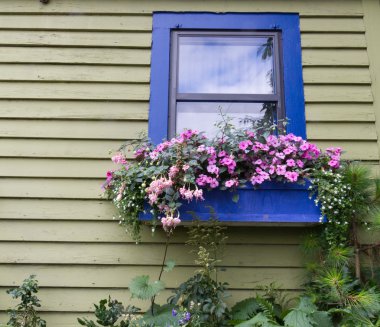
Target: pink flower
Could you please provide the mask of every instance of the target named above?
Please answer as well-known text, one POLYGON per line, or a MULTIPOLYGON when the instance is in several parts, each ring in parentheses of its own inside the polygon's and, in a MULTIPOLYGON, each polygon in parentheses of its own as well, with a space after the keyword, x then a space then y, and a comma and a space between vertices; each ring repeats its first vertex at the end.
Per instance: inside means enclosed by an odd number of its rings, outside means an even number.
POLYGON ((296 182, 298 180, 299 174, 296 172, 287 172, 286 171, 285 176, 288 180, 292 182, 296 182))
POLYGON ((309 143, 306 142, 304 143, 300 146, 300 148, 302 151, 307 151, 309 148, 309 143))
POLYGON ((284 165, 278 165, 276 169, 277 176, 278 175, 285 175, 286 170, 286 166, 284 165))
POLYGON ((157 202, 158 197, 156 193, 152 193, 148 195, 150 205, 152 205, 157 202))
POLYGON ((296 164, 294 160, 292 159, 288 159, 286 162, 286 163, 288 167, 294 167, 296 164))
POLYGON ((266 140, 266 141, 269 146, 278 147, 280 144, 276 136, 272 135, 269 135, 266 140))
POLYGON ((255 133, 251 131, 246 131, 246 135, 251 138, 255 137, 255 133))
POLYGON ((197 152, 204 152, 206 149, 205 145, 203 144, 199 146, 198 145, 197 152))
POLYGON ((241 141, 239 144, 239 149, 244 151, 250 146, 252 146, 252 142, 249 140, 245 140, 247 141, 241 141))
POLYGON ((118 153, 112 157, 111 160, 116 164, 126 164, 127 162, 125 158, 122 153, 118 153))
POLYGON ((219 186, 219 181, 218 183, 217 179, 213 178, 215 179, 212 179, 211 183, 210 181, 210 186, 211 188, 215 188, 219 186))
POLYGON ((264 162, 260 159, 259 159, 255 161, 254 164, 259 165, 260 165, 264 162))
POLYGON ((262 184, 265 180, 265 178, 263 176, 259 175, 255 176, 253 176, 250 181, 252 181, 250 182, 254 185, 258 184, 262 184))
POLYGON ((172 166, 171 168, 170 166, 169 172, 168 174, 170 178, 174 178, 178 173, 179 172, 179 168, 176 166, 172 166))
POLYGON ((330 160, 328 163, 329 166, 333 168, 339 168, 340 166, 340 165, 339 161, 335 160, 330 160))
POLYGON ((190 167, 189 165, 185 164, 186 165, 183 165, 182 169, 184 169, 182 170, 186 172, 190 167))
POLYGON ((196 179, 196 183, 200 186, 205 186, 207 183, 207 177, 209 177, 203 174, 200 174, 198 178, 196 179))
POLYGON ((155 149, 154 152, 153 150, 150 154, 149 152, 149 155, 152 160, 156 160, 158 158, 159 154, 155 149))
POLYGON ((296 162, 298 167, 301 168, 305 167, 304 166, 304 164, 301 160, 297 160, 296 162))
POLYGON ((225 182, 225 186, 228 188, 235 186, 238 186, 238 180, 236 179, 232 179, 230 180, 229 180, 225 182))
POLYGON ((166 232, 170 231, 175 228, 179 223, 180 225, 181 219, 180 221, 179 217, 173 217, 172 215, 168 215, 165 217, 161 218, 161 222, 163 226, 163 228, 166 232))
POLYGON ((296 148, 292 146, 288 146, 290 147, 284 149, 283 152, 287 155, 292 154, 290 153, 296 152, 296 148))
POLYGON ((212 174, 218 175, 219 173, 219 169, 216 165, 212 164, 207 166, 207 171, 212 174))
POLYGON ((275 174, 273 173, 277 170, 276 169, 272 164, 269 168, 269 174, 272 174, 270 175, 275 174))
POLYGON ((203 190, 201 189, 196 189, 193 193, 194 197, 198 200, 204 200, 203 195, 203 190))
POLYGON ((285 154, 281 152, 278 152, 274 155, 277 155, 275 156, 281 159, 284 159, 285 158, 285 154))
POLYGON ((219 158, 227 156, 227 152, 225 151, 220 151, 218 155, 219 158))

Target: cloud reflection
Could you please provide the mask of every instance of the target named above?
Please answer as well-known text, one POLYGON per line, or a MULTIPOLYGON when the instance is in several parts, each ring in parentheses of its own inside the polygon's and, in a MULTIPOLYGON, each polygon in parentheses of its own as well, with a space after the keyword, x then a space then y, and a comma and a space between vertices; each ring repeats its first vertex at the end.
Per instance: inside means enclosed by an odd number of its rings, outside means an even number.
POLYGON ((179 62, 178 91, 181 93, 226 93, 255 94, 273 94, 273 88, 271 85, 271 74, 273 71, 273 57, 262 58, 259 51, 263 45, 267 44, 268 38, 250 37, 189 37, 185 36, 179 38, 179 62))

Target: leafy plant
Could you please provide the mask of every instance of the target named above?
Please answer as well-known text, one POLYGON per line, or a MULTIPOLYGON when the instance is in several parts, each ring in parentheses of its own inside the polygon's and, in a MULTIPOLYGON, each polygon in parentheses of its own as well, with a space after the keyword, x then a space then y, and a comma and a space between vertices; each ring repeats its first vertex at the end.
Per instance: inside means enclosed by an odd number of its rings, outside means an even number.
POLYGON ((155 281, 151 283, 149 283, 149 276, 147 275, 141 275, 143 276, 138 276, 133 279, 130 283, 129 286, 132 296, 142 300, 146 300, 150 299, 156 295, 166 287, 162 281, 155 281))
MULTIPOLYGON (((116 300, 112 300, 110 296, 109 299, 104 299, 99 302, 99 305, 94 304, 95 310, 96 321, 99 325, 103 326, 120 327, 127 327, 131 326, 131 321, 136 319, 135 315, 141 310, 133 306, 129 306, 125 309, 122 303, 116 300), (115 324, 122 318, 119 325, 115 324)), ((89 327, 99 327, 94 321, 83 318, 78 318, 77 320, 81 325, 89 327)))
POLYGON ((38 281, 35 279, 36 275, 31 275, 29 278, 25 279, 20 287, 15 288, 7 290, 7 294, 11 295, 15 299, 21 299, 21 301, 15 308, 8 311, 10 318, 7 325, 14 327, 46 327, 46 321, 39 317, 37 313, 36 308, 41 307, 40 301, 36 295, 39 289, 38 285, 38 281))
POLYGON ((185 282, 181 284, 175 292, 175 295, 169 299, 169 303, 181 306, 190 312, 192 317, 191 322, 191 326, 197 327, 198 326, 227 326, 229 315, 227 305, 225 302, 227 287, 227 283, 221 283, 217 281, 217 269, 216 265, 220 260, 223 248, 227 238, 224 232, 226 228, 219 225, 216 219, 214 211, 210 207, 210 213, 211 217, 209 223, 202 223, 198 220, 194 221, 188 232, 189 238, 186 244, 195 248, 191 250, 197 254, 195 262, 200 267, 196 274, 185 282))

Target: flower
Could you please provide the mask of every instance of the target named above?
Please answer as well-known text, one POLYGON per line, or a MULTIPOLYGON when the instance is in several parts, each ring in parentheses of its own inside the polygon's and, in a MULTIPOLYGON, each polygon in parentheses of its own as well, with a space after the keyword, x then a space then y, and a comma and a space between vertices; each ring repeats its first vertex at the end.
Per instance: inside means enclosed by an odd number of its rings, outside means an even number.
POLYGON ((171 168, 170 166, 169 173, 170 174, 168 174, 170 178, 174 178, 178 173, 181 170, 176 166, 172 166, 171 168))
POLYGON ((252 146, 252 142, 249 140, 245 140, 247 141, 241 141, 239 144, 239 149, 244 151, 250 146, 252 146))
POLYGON ((111 160, 116 164, 126 164, 127 162, 123 154, 122 153, 118 153, 112 157, 111 160))
POLYGON ((228 188, 235 186, 238 186, 239 183, 237 179, 230 179, 232 180, 228 180, 225 182, 225 186, 228 188))
POLYGON ((294 160, 293 159, 289 159, 286 161, 286 165, 289 167, 294 167, 296 164, 294 160))
POLYGON ((291 182, 296 182, 298 180, 299 174, 296 172, 286 172, 285 174, 285 178, 286 178, 291 182))
POLYGON ((173 215, 168 215, 165 217, 161 218, 161 222, 164 230, 167 232, 171 231, 173 229, 179 224, 180 224, 181 220, 180 221, 179 217, 173 217, 173 215))

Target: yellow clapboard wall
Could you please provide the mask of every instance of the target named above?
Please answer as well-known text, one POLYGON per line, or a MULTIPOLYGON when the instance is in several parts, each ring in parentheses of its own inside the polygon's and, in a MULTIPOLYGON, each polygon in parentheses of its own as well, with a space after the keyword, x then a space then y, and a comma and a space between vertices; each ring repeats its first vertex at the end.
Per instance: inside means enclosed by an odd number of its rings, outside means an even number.
MULTIPOLYGON (((165 239, 160 231, 152 238, 149 230, 144 230, 143 243, 136 245, 112 219, 115 210, 102 196, 100 189, 106 170, 112 168, 109 151, 114 150, 125 140, 137 138, 140 132, 147 130, 148 115, 152 11, 267 12, 299 12, 301 17, 302 51, 308 139, 322 147, 342 146, 348 159, 363 160, 377 171, 379 156, 378 134, 380 122, 379 87, 374 81, 380 78, 380 48, 375 42, 380 9, 376 1, 368 0, 288 0, 228 0, 189 1, 171 0, 51 0, 47 6, 36 0, 1 0, 0 5, 0 304, 0 322, 6 322, 5 310, 12 304, 5 292, 7 288, 17 285, 31 273, 37 274, 41 287, 42 311, 49 327, 77 326, 76 317, 89 315, 93 302, 111 295, 127 303, 130 297, 127 286, 130 279, 142 273, 157 277, 165 239)), ((231 303, 255 293, 259 287, 274 281, 291 294, 298 294, 305 279, 300 243, 309 228, 273 227, 231 227, 219 279, 230 283, 231 303)), ((180 266, 164 276, 168 289, 160 296, 162 300, 194 271, 193 257, 185 246, 186 230, 179 228, 168 254, 180 266)))

